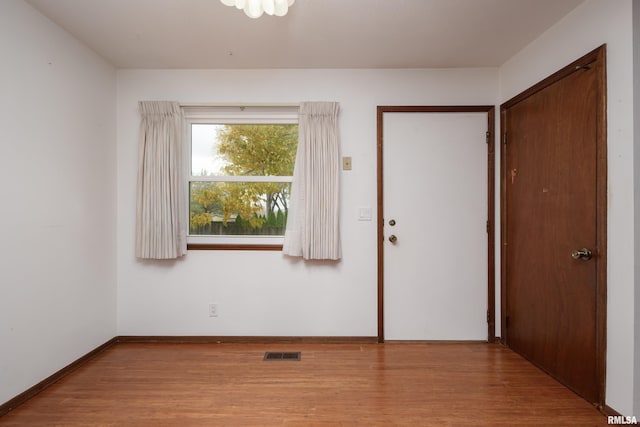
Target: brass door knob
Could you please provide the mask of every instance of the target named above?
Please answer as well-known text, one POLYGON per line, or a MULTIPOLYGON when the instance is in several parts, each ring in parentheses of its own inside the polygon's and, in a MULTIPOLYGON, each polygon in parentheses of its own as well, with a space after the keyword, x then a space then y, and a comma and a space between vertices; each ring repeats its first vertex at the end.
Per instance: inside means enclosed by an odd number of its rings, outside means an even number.
POLYGON ((592 251, 586 248, 583 248, 578 250, 573 250, 571 255, 573 259, 577 260, 580 259, 584 260, 588 260, 592 258, 592 251))
POLYGON ((397 241, 397 237, 395 235, 391 235, 389 238, 389 241, 392 243, 396 243, 397 241))

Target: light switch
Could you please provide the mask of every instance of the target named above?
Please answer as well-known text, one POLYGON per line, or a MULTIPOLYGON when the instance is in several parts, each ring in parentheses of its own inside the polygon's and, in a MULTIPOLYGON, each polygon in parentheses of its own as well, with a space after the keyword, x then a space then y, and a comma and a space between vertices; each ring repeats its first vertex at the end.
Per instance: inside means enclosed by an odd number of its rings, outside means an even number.
POLYGON ((352 158, 349 156, 342 158, 343 168, 343 170, 352 170, 352 158))
POLYGON ((372 219, 372 209, 369 207, 360 207, 358 211, 358 220, 361 221, 371 221, 372 219))

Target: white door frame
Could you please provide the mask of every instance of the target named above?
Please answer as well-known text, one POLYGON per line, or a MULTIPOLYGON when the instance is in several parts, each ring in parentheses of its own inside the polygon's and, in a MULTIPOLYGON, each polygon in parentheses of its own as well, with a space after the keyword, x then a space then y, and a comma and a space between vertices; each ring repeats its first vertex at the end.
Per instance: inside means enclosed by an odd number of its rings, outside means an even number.
POLYGON ((488 297, 487 306, 488 342, 495 342, 495 235, 494 231, 495 205, 495 151, 494 147, 495 107, 491 106, 377 106, 377 178, 378 258, 378 342, 385 342, 384 329, 384 211, 383 174, 384 170, 383 145, 384 114, 395 113, 462 113, 483 112, 487 113, 487 238, 488 260, 487 271, 488 297))

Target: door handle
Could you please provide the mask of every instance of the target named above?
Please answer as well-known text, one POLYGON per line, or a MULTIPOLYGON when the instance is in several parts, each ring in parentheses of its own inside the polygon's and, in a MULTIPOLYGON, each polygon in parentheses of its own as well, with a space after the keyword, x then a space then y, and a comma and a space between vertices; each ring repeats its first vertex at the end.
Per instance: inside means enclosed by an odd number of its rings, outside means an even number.
POLYGON ((389 238, 389 241, 392 243, 396 243, 397 241, 397 236, 393 235, 392 234, 389 238))
POLYGON ((581 259, 585 261, 590 260, 592 257, 592 251, 587 248, 583 248, 578 250, 573 250, 571 255, 573 259, 577 260, 581 259))

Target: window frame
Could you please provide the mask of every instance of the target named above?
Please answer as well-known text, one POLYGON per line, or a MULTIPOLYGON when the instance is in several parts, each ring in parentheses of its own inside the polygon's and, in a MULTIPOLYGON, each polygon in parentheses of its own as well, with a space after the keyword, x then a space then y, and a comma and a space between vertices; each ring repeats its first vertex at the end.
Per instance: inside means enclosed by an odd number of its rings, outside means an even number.
POLYGON ((192 182, 293 182, 293 176, 192 176, 192 142, 191 138, 192 124, 213 124, 217 125, 234 124, 299 124, 298 105, 295 106, 183 106, 184 139, 187 147, 184 165, 186 171, 185 176, 186 200, 184 204, 186 211, 187 224, 186 234, 188 250, 281 250, 284 236, 261 236, 241 235, 237 236, 203 235, 190 235, 190 186, 192 182))

